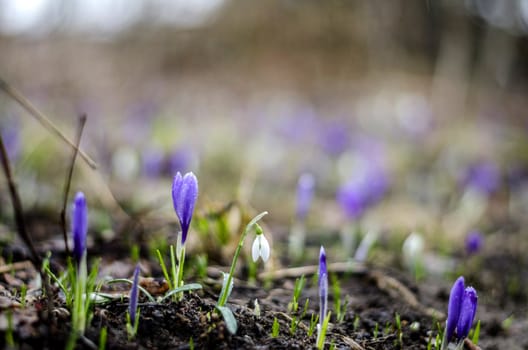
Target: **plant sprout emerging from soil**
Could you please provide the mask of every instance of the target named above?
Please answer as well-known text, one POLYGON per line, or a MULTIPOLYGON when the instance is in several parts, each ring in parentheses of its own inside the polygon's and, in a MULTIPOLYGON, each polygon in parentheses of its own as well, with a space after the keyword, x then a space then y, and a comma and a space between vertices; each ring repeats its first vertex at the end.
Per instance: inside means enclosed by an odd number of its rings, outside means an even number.
POLYGON ((73 251, 73 255, 76 265, 76 274, 74 278, 74 292, 72 316, 72 333, 68 344, 68 348, 74 348, 76 338, 84 333, 87 315, 90 304, 90 299, 87 295, 87 270, 86 243, 88 224, 88 213, 86 201, 84 193, 78 192, 75 197, 73 204, 71 222, 74 246, 73 251))
POLYGON ((412 232, 405 240, 403 243, 402 248, 403 261, 405 265, 405 267, 411 271, 417 280, 423 277, 423 260, 424 240, 421 234, 416 232, 412 232))
POLYGON ((245 238, 253 227, 255 227, 255 231, 257 236, 253 245, 255 248, 255 243, 260 237, 260 243, 257 243, 256 257, 255 259, 254 248, 252 251, 253 259, 255 260, 261 256, 265 262, 269 257, 270 249, 266 239, 264 238, 262 228, 256 223, 268 213, 266 212, 262 212, 252 219, 246 226, 241 236, 233 258, 229 273, 224 275, 224 279, 222 289, 216 306, 217 310, 221 313, 226 323, 228 329, 230 333, 235 334, 237 329, 237 323, 231 310, 225 306, 233 287, 233 277, 235 270, 237 261, 244 243, 245 238), (267 244, 267 248, 263 247, 267 244))
POLYGON ((330 317, 330 313, 327 314, 328 288, 328 276, 326 259, 326 255, 323 245, 320 249, 319 262, 319 267, 318 276, 319 280, 318 285, 319 289, 320 309, 319 323, 317 326, 317 339, 316 343, 318 349, 323 349, 328 325, 330 317))
POLYGON ((185 256, 185 244, 194 210, 194 208, 198 195, 198 182, 196 177, 192 172, 186 173, 183 177, 179 171, 173 179, 172 192, 173 205, 179 221, 181 230, 178 235, 177 242, 176 254, 178 261, 177 267, 174 248, 171 244, 170 248, 172 273, 173 282, 171 286, 175 289, 183 286, 183 271, 185 256))
POLYGON ((464 279, 461 275, 455 282, 450 293, 448 308, 448 312, 442 345, 442 350, 447 349, 449 343, 455 334, 455 329, 456 331, 455 342, 457 350, 463 349, 464 345, 464 340, 468 335, 472 325, 476 312, 478 299, 476 291, 473 287, 465 287, 464 283, 464 279))
POLYGON ((302 255, 304 250, 306 229, 305 228, 305 221, 308 214, 313 197, 315 182, 313 175, 309 173, 305 173, 300 176, 297 184, 296 207, 296 214, 289 238, 289 254, 297 261, 302 255))
POLYGON ((134 338, 137 333, 139 322, 138 298, 139 294, 139 276, 140 268, 139 264, 137 264, 134 271, 133 277, 133 281, 130 293, 129 308, 128 308, 126 329, 130 339, 134 338))

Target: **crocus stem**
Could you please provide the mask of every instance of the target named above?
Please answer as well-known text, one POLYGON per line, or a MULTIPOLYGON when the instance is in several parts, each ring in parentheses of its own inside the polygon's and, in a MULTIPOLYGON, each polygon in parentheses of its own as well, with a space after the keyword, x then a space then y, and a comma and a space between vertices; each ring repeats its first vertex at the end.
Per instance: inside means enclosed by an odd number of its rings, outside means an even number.
POLYGON ((250 230, 263 216, 267 215, 267 212, 262 212, 254 218, 250 222, 246 227, 242 234, 235 252, 229 273, 228 278, 225 284, 226 287, 224 292, 220 295, 218 303, 220 307, 224 306, 227 301, 229 286, 231 285, 236 265, 239 256, 245 239, 250 230))
POLYGON ((170 247, 171 271, 172 273, 173 286, 174 288, 178 288, 179 286, 178 281, 178 277, 176 260, 174 247, 172 244, 170 247))
POLYGON ((67 344, 66 349, 74 349, 76 341, 78 337, 84 334, 86 319, 85 301, 84 298, 89 298, 86 294, 87 274, 86 252, 83 253, 77 268, 77 275, 75 280, 73 305, 72 316, 72 330, 67 344))
MULTIPOLYGON (((183 275, 185 256, 185 247, 181 247, 178 266, 177 282, 176 280, 177 285, 176 288, 183 286, 183 275)), ((182 300, 181 299, 183 295, 183 292, 179 293, 178 294, 178 300, 182 300)))

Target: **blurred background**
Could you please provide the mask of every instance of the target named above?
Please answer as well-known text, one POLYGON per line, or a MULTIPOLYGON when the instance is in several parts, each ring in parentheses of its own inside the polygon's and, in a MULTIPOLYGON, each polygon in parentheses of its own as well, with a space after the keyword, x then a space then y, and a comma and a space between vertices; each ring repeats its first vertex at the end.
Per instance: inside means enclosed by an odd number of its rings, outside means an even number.
MULTIPOLYGON (((98 1, 0 0, 0 77, 16 88, 73 140, 80 114, 89 116, 81 146, 98 164, 97 176, 80 164, 72 188, 96 193, 91 203, 112 206, 109 193, 122 205, 138 209, 161 200, 167 216, 173 217, 168 189, 174 172, 195 171, 200 181, 200 208, 234 200, 271 213, 277 237, 284 238, 295 215, 297 178, 306 172, 315 178, 315 196, 306 223, 310 235, 339 231, 352 222, 366 231, 373 228, 403 237, 415 229, 426 235, 428 248, 461 252, 466 234, 475 228, 483 232, 487 240, 505 242, 505 232, 525 233, 528 208, 528 119, 526 115, 528 71, 528 0, 494 1, 304 1, 282 0, 251 2, 236 0, 102 0, 98 1)), ((0 94, 0 128, 19 178, 26 207, 60 206, 60 195, 72 149, 52 135, 6 94, 0 94)), ((2 211, 8 212, 7 198, 2 198, 2 211)))

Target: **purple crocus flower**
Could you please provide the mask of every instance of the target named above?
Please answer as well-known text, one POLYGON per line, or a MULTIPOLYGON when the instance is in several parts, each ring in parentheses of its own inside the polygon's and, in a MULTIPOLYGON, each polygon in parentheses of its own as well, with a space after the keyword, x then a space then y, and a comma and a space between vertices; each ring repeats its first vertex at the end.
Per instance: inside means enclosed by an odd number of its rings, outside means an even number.
POLYGON ((186 173, 183 177, 179 171, 174 178, 172 189, 172 195, 174 208, 180 223, 182 234, 182 239, 181 241, 182 245, 185 243, 190 225, 194 209, 198 194, 198 184, 197 179, 192 172, 186 173))
POLYGON ((159 176, 163 170, 164 152, 160 149, 152 147, 153 148, 148 148, 143 152, 142 157, 142 170, 144 175, 148 177, 153 178, 159 176))
POLYGON ((337 156, 344 152, 350 145, 350 137, 348 128, 346 124, 342 122, 336 121, 328 122, 322 125, 320 131, 320 144, 323 150, 328 154, 332 156, 337 156))
POLYGON ((483 238, 482 234, 478 231, 474 230, 469 233, 466 237, 465 242, 465 249, 467 254, 469 255, 478 253, 482 247, 484 238, 483 238))
POLYGON ((319 321, 320 327, 322 327, 327 310, 328 288, 328 276, 326 259, 326 255, 323 245, 320 249, 319 264, 318 281, 320 304, 320 314, 319 321))
POLYGON ((352 180, 347 183, 340 188, 337 193, 337 200, 344 212, 347 217, 351 219, 356 219, 361 216, 367 207, 367 202, 368 196, 366 192, 362 182, 356 180, 352 180))
POLYGON ((20 131, 17 125, 8 126, 4 128, 0 125, 1 130, 0 131, 6 150, 8 157, 11 162, 15 161, 20 153, 21 146, 20 137, 20 131))
POLYGON ((457 326, 460 314, 461 307, 464 296, 464 277, 461 276, 456 280, 451 289, 448 306, 448 312, 446 324, 445 334, 445 338, 448 342, 450 338, 451 339, 457 326))
POLYGON ((476 312, 478 299, 476 291, 473 287, 468 287, 464 290, 463 299, 460 308, 460 315, 457 324, 457 337, 458 343, 467 337, 471 328, 476 312))
POLYGON ((88 217, 86 200, 83 192, 78 192, 75 197, 73 205, 71 221, 73 238, 74 246, 73 253, 74 257, 78 264, 79 264, 82 258, 86 251, 86 243, 88 223, 88 217))
POLYGON ((297 192, 297 200, 296 202, 297 206, 296 213, 297 219, 301 221, 305 219, 308 213, 311 203, 313 196, 314 190, 315 180, 312 174, 308 173, 303 173, 300 177, 298 181, 297 192))
POLYGON ((130 292, 129 309, 130 322, 133 326, 135 323, 137 313, 138 297, 139 276, 140 268, 139 264, 137 264, 134 271, 133 278, 133 282, 132 287, 130 292))
POLYGON ((449 301, 447 318, 443 344, 442 345, 442 349, 446 349, 449 342, 455 333, 456 328, 456 339, 458 344, 466 338, 472 325, 476 313, 478 297, 474 287, 464 287, 464 279, 461 275, 455 282, 451 290, 449 301))
POLYGON ((500 182, 500 172, 496 164, 491 162, 487 162, 483 161, 472 165, 467 170, 464 178, 464 182, 465 186, 472 188, 484 194, 490 194, 497 190, 499 186, 500 182))

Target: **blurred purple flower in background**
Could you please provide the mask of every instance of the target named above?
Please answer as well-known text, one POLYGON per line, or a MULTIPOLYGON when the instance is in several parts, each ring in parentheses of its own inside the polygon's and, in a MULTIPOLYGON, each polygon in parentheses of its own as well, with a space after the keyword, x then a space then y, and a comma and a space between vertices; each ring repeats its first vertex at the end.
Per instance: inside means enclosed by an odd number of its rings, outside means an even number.
POLYGON ((319 143, 324 152, 332 156, 337 156, 346 151, 349 146, 351 142, 348 127, 344 122, 338 121, 326 121, 320 126, 319 143))
POLYGON ((496 191, 500 184, 500 171, 496 164, 488 161, 481 161, 470 166, 467 170, 464 177, 463 184, 467 187, 471 188, 483 194, 490 194, 496 191))
POLYGON ((478 253, 481 249, 483 245, 484 241, 484 237, 483 236, 479 231, 474 230, 470 232, 469 232, 465 240, 465 247, 466 253, 470 255, 478 253))
POLYGON ((192 151, 190 147, 186 146, 181 146, 174 151, 169 157, 169 172, 172 174, 179 172, 185 172, 190 171, 196 161, 196 154, 192 151))
POLYGON ((315 180, 312 174, 308 173, 303 173, 300 177, 298 181, 297 191, 296 206, 296 216, 298 220, 303 221, 306 217, 309 211, 313 196, 315 184, 315 180))
POLYGON ((363 214, 365 210, 379 202, 387 191, 388 187, 388 180, 386 172, 382 166, 374 163, 369 163, 368 159, 361 162, 362 168, 356 168, 353 175, 337 192, 337 200, 349 219, 356 219, 363 214))
POLYGON ((144 150, 142 156, 142 173, 147 177, 153 178, 160 176, 163 171, 165 155, 162 149, 154 147, 151 147, 144 150))
POLYGON ((15 161, 18 157, 20 153, 21 144, 20 139, 20 131, 17 125, 4 126, 6 127, 1 126, 1 131, 0 129, 1 134, 8 157, 11 162, 15 161))
POLYGON ((346 216, 350 219, 356 219, 360 217, 366 209, 367 203, 367 195, 363 183, 359 181, 355 180, 351 180, 344 185, 339 189, 337 193, 337 200, 339 204, 343 210, 346 216))

